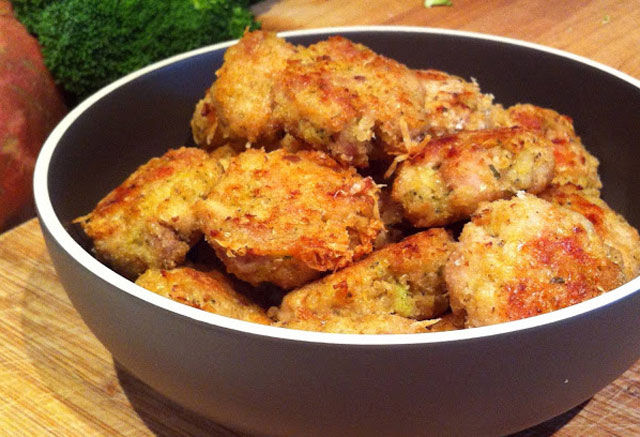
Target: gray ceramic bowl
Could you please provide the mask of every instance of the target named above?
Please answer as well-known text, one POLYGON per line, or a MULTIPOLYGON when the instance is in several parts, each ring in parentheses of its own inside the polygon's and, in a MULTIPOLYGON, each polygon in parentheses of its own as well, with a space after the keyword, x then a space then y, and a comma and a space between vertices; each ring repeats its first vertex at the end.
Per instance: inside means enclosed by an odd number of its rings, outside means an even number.
MULTIPOLYGON (((394 434, 474 435, 511 433, 548 419, 584 402, 640 358, 640 278, 587 302, 557 312, 505 324, 456 332, 387 336, 367 336, 314 333, 261 326, 207 313, 162 298, 135 285, 96 260, 69 222, 92 209, 96 202, 143 162, 187 141, 192 108, 212 81, 228 43, 191 52, 145 68, 110 85, 78 106, 56 128, 42 150, 35 170, 35 196, 44 236, 61 282, 88 326, 124 367, 167 397, 222 424, 252 433, 299 435, 371 435, 394 434)), ((600 160, 605 199, 635 226, 640 225, 640 174, 637 163, 640 140, 640 82, 617 71, 570 54, 522 42, 474 34, 421 28, 372 27, 315 30, 282 34, 296 43, 307 44, 339 33, 413 67, 432 67, 479 81, 484 91, 494 93, 499 103, 531 102, 571 115, 584 142, 600 160)))

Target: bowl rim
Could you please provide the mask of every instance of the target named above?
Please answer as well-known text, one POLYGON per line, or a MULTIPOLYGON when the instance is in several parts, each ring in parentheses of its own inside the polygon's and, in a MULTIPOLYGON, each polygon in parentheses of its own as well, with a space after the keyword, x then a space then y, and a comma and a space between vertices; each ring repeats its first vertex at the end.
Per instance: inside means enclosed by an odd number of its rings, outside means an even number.
MULTIPOLYGON (((199 310, 158 295, 139 286, 115 272, 100 262, 76 242, 66 230, 55 213, 48 191, 48 172, 52 156, 62 136, 78 117, 112 91, 141 76, 170 64, 202 54, 227 48, 238 41, 233 40, 204 47, 173 56, 126 75, 101 89, 76 106, 53 130, 43 145, 36 162, 33 181, 35 203, 41 226, 45 227, 61 248, 77 263, 94 275, 133 297, 191 321, 245 334, 297 342, 342 345, 375 346, 436 344, 444 342, 465 341, 477 338, 485 338, 538 328, 581 316, 619 301, 640 290, 640 277, 604 294, 572 306, 548 313, 524 319, 487 326, 454 331, 411 334, 344 334, 316 332, 262 325, 235 319, 199 310)), ((450 36, 491 41, 555 55, 607 73, 629 83, 640 90, 640 81, 623 72, 585 57, 554 48, 517 39, 475 32, 427 27, 399 26, 347 26, 343 27, 329 27, 279 32, 280 37, 309 36, 338 33, 342 35, 358 32, 387 33, 414 33, 450 36)))

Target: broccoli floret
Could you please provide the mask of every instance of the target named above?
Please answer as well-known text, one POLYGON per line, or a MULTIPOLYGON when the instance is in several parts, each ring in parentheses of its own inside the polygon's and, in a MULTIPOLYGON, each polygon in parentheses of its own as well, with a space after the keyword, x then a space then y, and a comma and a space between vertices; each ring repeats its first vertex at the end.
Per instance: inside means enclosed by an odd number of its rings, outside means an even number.
POLYGON ((236 0, 60 0, 44 9, 35 28, 47 66, 58 83, 69 93, 79 99, 83 98, 116 79, 148 64, 175 54, 217 42, 240 37, 245 29, 255 29, 259 26, 247 8, 248 2, 236 0))
POLYGON ((12 0, 11 2, 16 16, 19 20, 27 29, 31 33, 35 33, 34 27, 40 18, 40 15, 45 8, 50 5, 60 0, 12 0))

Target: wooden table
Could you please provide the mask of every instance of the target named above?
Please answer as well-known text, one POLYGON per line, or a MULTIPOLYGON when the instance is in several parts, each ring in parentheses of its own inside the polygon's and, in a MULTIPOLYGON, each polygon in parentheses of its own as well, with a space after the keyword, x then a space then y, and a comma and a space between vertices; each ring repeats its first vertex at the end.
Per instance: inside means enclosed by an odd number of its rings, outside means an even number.
MULTIPOLYGON (((91 334, 71 305, 57 279, 44 245, 37 220, 33 220, 0 236, 0 430, 0 435, 59 435, 63 436, 112 435, 142 436, 153 435, 236 435, 231 431, 187 411, 158 394, 114 363, 109 353, 91 334)), ((275 30, 342 25, 370 24, 432 26, 483 32, 523 39, 567 50, 601 62, 640 78, 640 1, 597 1, 453 0, 454 6, 425 9, 419 0, 363 0, 337 1, 268 0, 253 7, 265 28, 275 30)), ((584 404, 567 413, 520 434, 569 436, 578 435, 640 435, 640 361, 623 375, 584 404)))

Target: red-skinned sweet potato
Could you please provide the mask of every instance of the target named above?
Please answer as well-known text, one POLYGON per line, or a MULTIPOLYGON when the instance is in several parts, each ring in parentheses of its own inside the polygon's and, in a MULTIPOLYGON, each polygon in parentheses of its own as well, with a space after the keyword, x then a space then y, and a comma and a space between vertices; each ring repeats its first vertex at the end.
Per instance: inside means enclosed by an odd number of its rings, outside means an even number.
POLYGON ((44 140, 66 111, 62 98, 44 64, 38 43, 17 20, 13 15, 10 1, 0 0, 0 231, 33 213, 32 188, 32 176, 35 160, 44 140))

